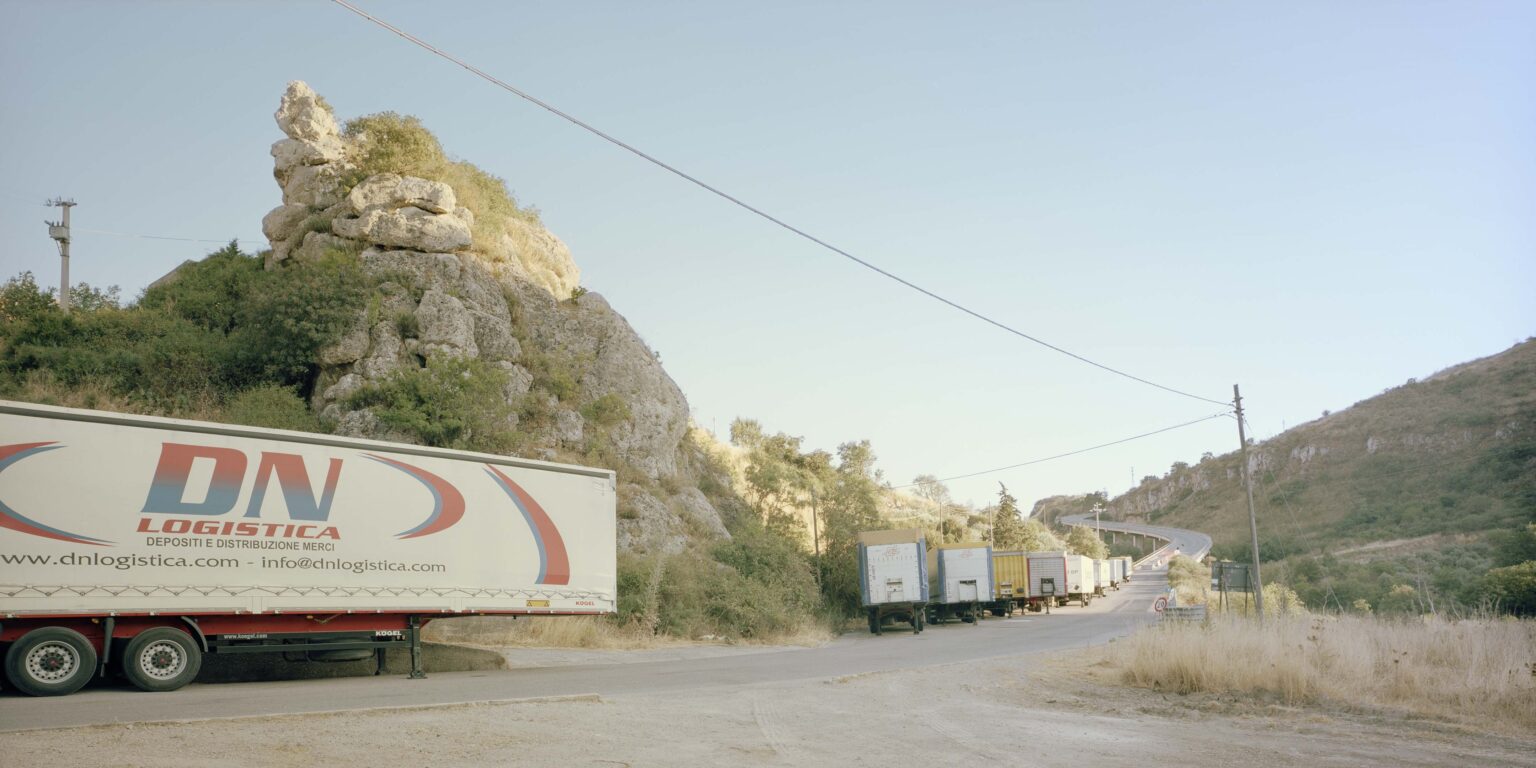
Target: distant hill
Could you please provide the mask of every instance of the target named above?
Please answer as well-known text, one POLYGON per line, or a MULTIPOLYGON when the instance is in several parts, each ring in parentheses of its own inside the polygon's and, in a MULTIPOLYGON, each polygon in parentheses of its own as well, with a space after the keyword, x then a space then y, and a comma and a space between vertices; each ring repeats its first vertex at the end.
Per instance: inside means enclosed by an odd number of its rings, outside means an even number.
MULTIPOLYGON (((1263 560, 1280 562, 1275 576, 1292 580, 1314 600, 1350 604, 1356 596, 1374 603, 1400 585, 1413 586, 1425 602, 1436 597, 1476 604, 1474 578, 1499 562, 1502 539, 1536 520, 1536 341, 1528 340, 1503 352, 1414 380, 1250 446, 1263 560)), ((1214 536, 1217 556, 1243 558, 1248 551, 1248 519, 1237 451, 1218 456, 1206 455, 1194 464, 1176 463, 1164 477, 1148 477, 1135 489, 1109 501, 1109 517, 1201 530, 1214 536)), ((1045 519, 1086 511, 1092 500, 1087 496, 1057 496, 1040 501, 1034 512, 1045 519)))

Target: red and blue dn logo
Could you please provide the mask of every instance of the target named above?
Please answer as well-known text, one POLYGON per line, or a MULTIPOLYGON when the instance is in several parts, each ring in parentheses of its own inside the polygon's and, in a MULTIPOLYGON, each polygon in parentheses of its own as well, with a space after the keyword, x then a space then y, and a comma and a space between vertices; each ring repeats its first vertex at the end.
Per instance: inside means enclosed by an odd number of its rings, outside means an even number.
MULTIPOLYGON (((234 448, 165 443, 140 515, 178 515, 192 518, 177 532, 198 535, 291 535, 282 526, 240 522, 215 523, 213 519, 233 513, 245 480, 248 458, 245 452, 234 448), (195 459, 211 460, 214 470, 200 501, 187 502, 192 463, 195 459)), ((268 484, 276 479, 290 520, 323 524, 328 520, 342 472, 343 459, 330 458, 321 492, 315 493, 302 457, 298 455, 261 451, 243 519, 260 517, 268 484)), ((570 583, 570 563, 562 535, 543 507, 524 488, 494 466, 486 465, 485 472, 518 510, 533 535, 539 558, 538 584, 561 585, 570 583)), ((417 466, 384 455, 363 454, 366 458, 397 470, 417 481, 431 493, 433 509, 421 523, 394 535, 398 539, 413 539, 444 532, 459 523, 466 513, 465 497, 449 480, 417 466)), ((111 546, 114 542, 65 531, 33 519, 0 501, 0 527, 39 537, 80 544, 111 546)), ((0 446, 0 473, 24 458, 65 447, 54 441, 0 446)), ((334 528, 325 528, 327 538, 341 538, 334 528)))

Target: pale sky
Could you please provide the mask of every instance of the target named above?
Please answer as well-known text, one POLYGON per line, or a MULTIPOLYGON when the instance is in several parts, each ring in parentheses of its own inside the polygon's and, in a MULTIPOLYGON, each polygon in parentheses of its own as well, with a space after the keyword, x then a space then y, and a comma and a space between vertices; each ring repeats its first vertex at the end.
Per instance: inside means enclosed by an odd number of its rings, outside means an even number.
MULTIPOLYGON (((613 134, 871 262, 1032 335, 1144 378, 1222 401, 1239 382, 1260 438, 1458 362, 1499 352, 1536 331, 1536 5, 1522 2, 1194 3, 433 3, 357 0, 362 7, 613 134)), ((419 116, 451 153, 500 176, 571 248, 588 288, 603 294, 659 353, 703 426, 724 433, 737 415, 804 438, 810 448, 869 438, 890 481, 958 475, 1085 447, 1205 416, 1220 409, 1115 377, 970 319, 753 217, 325 2, 4 2, 0 14, 0 279, 28 269, 55 286, 59 262, 40 201, 58 194, 75 198, 72 278, 137 294, 150 280, 232 238, 259 250, 261 216, 280 202, 267 148, 281 136, 271 117, 287 81, 305 79, 345 118, 387 110, 419 116)), ((1237 446, 1233 422, 1218 420, 1072 459, 951 483, 956 498, 986 504, 1002 480, 1027 504, 1047 494, 1124 490, 1135 478, 1237 446)))

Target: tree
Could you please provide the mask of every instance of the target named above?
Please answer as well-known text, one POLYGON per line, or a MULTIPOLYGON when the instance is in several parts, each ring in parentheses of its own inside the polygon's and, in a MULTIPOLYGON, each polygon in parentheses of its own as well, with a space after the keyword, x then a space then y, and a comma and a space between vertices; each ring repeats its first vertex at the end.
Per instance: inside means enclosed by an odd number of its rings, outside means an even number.
POLYGON ((847 615, 855 614, 860 608, 856 538, 859 532, 878 529, 882 522, 879 515, 880 475, 874 468, 875 457, 867 440, 841 444, 837 450, 838 464, 826 473, 821 510, 825 526, 823 530, 822 581, 823 596, 828 606, 847 615))
POLYGON ((956 516, 964 514, 964 508, 954 504, 949 491, 936 477, 930 474, 916 476, 913 481, 915 494, 932 505, 939 522, 939 537, 942 542, 949 543, 963 541, 968 533, 963 518, 956 516))
POLYGON ((1027 552, 1036 552, 1059 551, 1066 549, 1065 544, 1043 522, 1033 519, 1024 521, 1021 527, 1021 533, 1017 549, 1027 552))
POLYGON ((1021 516, 1016 498, 1009 493, 1005 485, 1001 484, 997 505, 992 510, 992 541, 994 550, 1014 550, 1022 548, 1024 541, 1024 522, 1021 516))
POLYGON ((1520 616, 1536 616, 1536 559, 1516 565, 1490 570, 1485 579, 1485 593, 1495 604, 1498 609, 1520 616))
POLYGON ((1093 529, 1085 525, 1074 525, 1069 529, 1065 543, 1068 551, 1096 559, 1104 559, 1108 557, 1109 551, 1107 546, 1093 529))

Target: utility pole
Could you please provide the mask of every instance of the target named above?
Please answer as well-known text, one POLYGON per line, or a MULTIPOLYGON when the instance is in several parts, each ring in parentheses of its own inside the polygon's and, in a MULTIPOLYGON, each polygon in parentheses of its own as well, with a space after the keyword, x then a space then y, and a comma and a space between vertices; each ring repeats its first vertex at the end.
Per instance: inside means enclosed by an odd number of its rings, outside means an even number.
POLYGON ((1251 586, 1253 590, 1255 607, 1261 627, 1263 622, 1263 607, 1262 584, 1260 570, 1259 543, 1256 524, 1256 517, 1253 499, 1253 489, 1251 473, 1246 446, 1246 438, 1240 392, 1237 384, 1234 384, 1234 405, 1237 419, 1240 442, 1240 450, 1250 523, 1253 578, 1251 586))
POLYGON ((811 490, 813 533, 813 539, 815 552, 816 568, 816 580, 819 591, 823 574, 821 573, 822 567, 819 540, 818 503, 817 490, 812 486, 811 490))
POLYGON ((77 204, 71 199, 55 198, 46 202, 46 206, 62 208, 62 219, 58 222, 44 221, 49 227, 49 236, 57 242, 61 257, 61 276, 58 300, 61 309, 66 315, 70 309, 69 258, 70 228, 70 208, 77 204))

